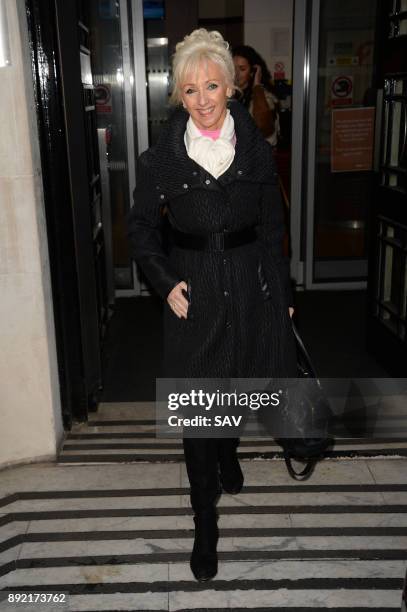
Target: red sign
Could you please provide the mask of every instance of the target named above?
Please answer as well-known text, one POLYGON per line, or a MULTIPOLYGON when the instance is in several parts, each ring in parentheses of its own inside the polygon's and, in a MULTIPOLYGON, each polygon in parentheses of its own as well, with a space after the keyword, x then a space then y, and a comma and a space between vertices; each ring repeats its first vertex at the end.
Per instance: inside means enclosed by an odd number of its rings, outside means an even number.
POLYGON ((353 77, 341 75, 341 76, 336 77, 332 80, 331 89, 331 98, 332 106, 339 106, 348 105, 352 104, 353 96, 353 77))
POLYGON ((331 172, 366 171, 372 169, 374 135, 375 107, 361 107, 363 108, 341 109, 333 109, 332 114, 331 137, 331 172))

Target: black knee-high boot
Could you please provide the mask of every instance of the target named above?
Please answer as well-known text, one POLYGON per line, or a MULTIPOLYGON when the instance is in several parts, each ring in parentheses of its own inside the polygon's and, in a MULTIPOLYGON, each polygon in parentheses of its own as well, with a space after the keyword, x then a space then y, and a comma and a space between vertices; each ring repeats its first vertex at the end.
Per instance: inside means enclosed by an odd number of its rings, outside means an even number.
POLYGON ((209 580, 217 574, 217 548, 218 534, 216 504, 220 491, 218 472, 217 440, 208 438, 184 438, 183 442, 186 467, 190 485, 190 494, 191 504, 194 512, 195 534, 194 544, 190 562, 192 572, 197 580, 202 582, 209 580))
POLYGON ((218 440, 218 453, 220 473, 220 479, 222 488, 226 493, 235 494, 239 493, 243 486, 244 478, 237 455, 237 449, 239 442, 239 438, 223 438, 218 440))

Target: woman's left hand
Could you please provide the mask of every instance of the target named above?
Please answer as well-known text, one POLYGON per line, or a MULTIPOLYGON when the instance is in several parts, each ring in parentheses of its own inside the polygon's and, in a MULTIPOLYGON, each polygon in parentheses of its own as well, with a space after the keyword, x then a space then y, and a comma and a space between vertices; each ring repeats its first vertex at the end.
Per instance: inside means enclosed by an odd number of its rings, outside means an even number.
POLYGON ((294 308, 293 307, 289 307, 289 316, 292 318, 294 312, 294 308))

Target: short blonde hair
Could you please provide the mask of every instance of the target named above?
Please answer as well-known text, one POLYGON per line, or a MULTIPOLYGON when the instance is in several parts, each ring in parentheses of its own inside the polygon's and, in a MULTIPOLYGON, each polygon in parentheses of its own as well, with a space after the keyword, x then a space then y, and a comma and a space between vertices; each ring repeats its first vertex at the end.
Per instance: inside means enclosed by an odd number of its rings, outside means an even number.
POLYGON ((185 37, 183 41, 179 42, 176 46, 176 50, 172 60, 172 70, 173 90, 170 99, 171 104, 179 104, 181 101, 181 95, 180 90, 181 84, 187 73, 193 70, 197 70, 199 65, 202 60, 211 61, 218 64, 224 73, 227 86, 234 91, 236 88, 234 83, 235 71, 233 59, 229 49, 229 43, 223 39, 222 35, 217 31, 209 31, 201 27, 185 37))

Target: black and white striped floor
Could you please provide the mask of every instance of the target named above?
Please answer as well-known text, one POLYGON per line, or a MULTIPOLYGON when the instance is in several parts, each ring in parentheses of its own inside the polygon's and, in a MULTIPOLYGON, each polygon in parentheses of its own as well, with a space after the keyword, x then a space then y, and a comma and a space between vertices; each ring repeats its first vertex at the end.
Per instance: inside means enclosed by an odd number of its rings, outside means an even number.
MULTIPOLYGON (((59 459, 60 463, 144 462, 183 461, 182 440, 176 439, 155 438, 155 409, 153 403, 121 403, 119 404, 101 404, 97 414, 92 415, 88 423, 74 426, 71 432, 67 434, 59 459)), ((326 456, 330 458, 391 456, 407 457, 407 405, 396 405, 392 409, 385 412, 383 417, 375 415, 376 420, 379 419, 379 426, 375 426, 375 438, 344 437, 340 432, 332 450, 327 451, 326 456)), ((244 459, 253 459, 260 458, 267 459, 282 458, 282 449, 269 438, 260 438, 242 437, 239 447, 239 458, 244 459)))
MULTIPOLYGON (((68 611, 166 610, 182 611, 259 610, 308 611, 326 609, 336 611, 399 610, 402 582, 407 564, 407 458, 400 456, 327 458, 320 462, 310 481, 297 483, 289 478, 283 461, 260 459, 265 447, 242 447, 245 489, 238 496, 222 495, 218 505, 220 517, 219 573, 211 583, 198 584, 190 574, 189 559, 193 538, 193 527, 185 468, 179 458, 181 449, 157 448, 153 444, 126 452, 127 460, 101 449, 89 458, 88 451, 67 450, 68 438, 59 462, 18 467, 0 471, 0 591, 36 590, 69 593, 68 611)), ((129 418, 130 406, 116 407, 117 425, 88 425, 101 432, 151 434, 147 408, 140 407, 139 419, 129 418), (140 422, 127 426, 122 424, 126 419, 140 422)), ((112 421, 112 406, 103 407, 92 421, 112 421)), ((58 607, 19 605, 18 610, 58 610, 58 607)), ((0 610, 15 609, 0 600, 0 610)))

